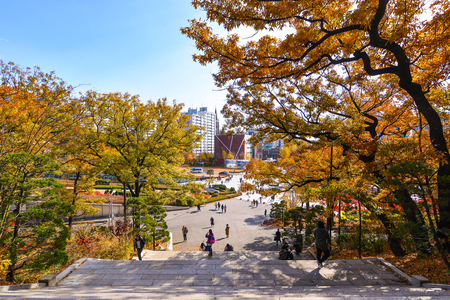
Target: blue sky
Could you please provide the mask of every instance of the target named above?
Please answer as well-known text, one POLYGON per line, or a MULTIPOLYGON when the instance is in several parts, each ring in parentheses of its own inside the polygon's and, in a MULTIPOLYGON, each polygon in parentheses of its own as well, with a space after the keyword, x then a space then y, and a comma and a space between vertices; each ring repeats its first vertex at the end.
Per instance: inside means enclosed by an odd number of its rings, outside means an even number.
POLYGON ((180 33, 180 28, 188 25, 187 19, 204 17, 204 12, 194 9, 188 0, 31 0, 0 0, 0 59, 6 62, 12 61, 22 67, 31 67, 38 66, 45 72, 55 71, 56 75, 75 87, 81 85, 77 90, 81 92, 92 89, 102 93, 117 92, 139 94, 141 101, 156 100, 163 97, 185 104, 185 111, 189 107, 207 106, 209 111, 220 110, 225 102, 226 91, 217 91, 211 75, 216 69, 215 65, 202 66, 192 61, 192 54, 196 51, 194 41, 188 39, 180 33))

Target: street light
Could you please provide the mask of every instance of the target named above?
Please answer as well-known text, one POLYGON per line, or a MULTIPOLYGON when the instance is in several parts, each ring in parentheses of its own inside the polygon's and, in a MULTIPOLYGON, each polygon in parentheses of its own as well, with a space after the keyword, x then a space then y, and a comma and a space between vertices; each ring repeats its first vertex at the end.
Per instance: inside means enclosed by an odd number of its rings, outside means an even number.
POLYGON ((110 199, 109 216, 109 226, 110 226, 114 227, 113 216, 114 216, 113 209, 112 199, 112 195, 115 194, 116 191, 115 190, 111 190, 110 193, 110 199))

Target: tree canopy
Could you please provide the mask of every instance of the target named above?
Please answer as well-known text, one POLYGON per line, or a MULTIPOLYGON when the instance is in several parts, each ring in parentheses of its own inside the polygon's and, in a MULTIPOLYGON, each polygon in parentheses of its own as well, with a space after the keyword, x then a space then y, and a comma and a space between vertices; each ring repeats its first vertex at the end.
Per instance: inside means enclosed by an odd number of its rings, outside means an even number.
MULTIPOLYGON (((418 212, 416 203, 410 198, 412 185, 395 185, 391 179, 397 172, 389 167, 404 166, 408 162, 423 162, 431 172, 421 174, 422 182, 427 181, 434 195, 435 221, 440 235, 448 240, 450 225, 450 170, 448 146, 448 128, 442 125, 448 118, 448 103, 449 49, 444 40, 448 38, 447 25, 450 17, 448 1, 418 1, 408 2, 383 0, 359 1, 263 1, 251 0, 238 1, 192 0, 193 7, 206 11, 207 20, 190 20, 190 26, 180 30, 196 42, 198 53, 193 55, 194 60, 202 64, 217 63, 219 68, 213 76, 218 87, 228 89, 227 103, 223 110, 229 127, 257 129, 254 141, 285 139, 311 152, 334 145, 345 158, 339 168, 335 161, 330 164, 336 180, 351 179, 341 174, 355 174, 363 181, 353 180, 353 185, 362 198, 373 199, 366 190, 373 183, 380 184, 381 192, 374 200, 383 200, 402 207, 405 218, 419 226, 413 234, 419 241, 426 237, 418 235, 424 225, 423 216, 418 212), (209 23, 216 23, 229 33, 216 32, 209 23), (244 30, 252 36, 244 38, 238 33, 244 30), (306 148, 299 142, 306 142, 310 145, 306 148)), ((305 171, 291 159, 291 169, 281 166, 285 171, 280 178, 292 175, 287 182, 294 185, 300 185, 316 180, 326 181, 326 173, 319 177, 320 164, 305 171)), ((367 207, 377 209, 382 203, 367 202, 367 207)), ((389 229, 392 224, 388 222, 384 225, 389 229)))

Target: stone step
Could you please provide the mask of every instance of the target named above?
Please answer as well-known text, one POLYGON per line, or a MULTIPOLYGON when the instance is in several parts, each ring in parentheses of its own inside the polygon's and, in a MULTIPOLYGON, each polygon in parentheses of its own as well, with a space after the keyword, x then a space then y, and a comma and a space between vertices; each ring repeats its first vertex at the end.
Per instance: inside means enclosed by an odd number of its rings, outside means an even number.
MULTIPOLYGON (((229 252, 223 251, 213 251, 213 256, 211 257, 208 256, 208 252, 204 251, 156 251, 144 250, 142 254, 142 259, 145 260, 244 260, 248 259, 255 260, 278 260, 279 255, 277 251, 233 251, 229 252)), ((314 260, 314 257, 309 252, 303 252, 299 255, 294 255, 294 260, 314 260)))
POLYGON ((252 287, 205 286, 84 286, 58 286, 54 287, 23 291, 0 292, 0 299, 25 299, 29 300, 54 299, 76 300, 81 299, 171 299, 206 300, 215 299, 219 300, 238 299, 262 299, 266 300, 293 299, 362 299, 367 300, 384 299, 407 300, 415 299, 419 300, 426 299, 450 299, 450 292, 439 288, 422 288, 407 286, 362 286, 358 287, 348 286, 341 287, 337 286, 306 286, 252 287))
POLYGON ((0 293, 0 299, 150 299, 238 299, 284 299, 289 298, 322 299, 351 299, 362 298, 367 299, 450 299, 450 291, 437 287, 413 287, 399 278, 391 271, 387 269, 376 259, 348 260, 339 260, 325 261, 323 269, 318 269, 315 261, 307 252, 290 261, 278 260, 278 253, 273 251, 245 251, 225 252, 215 251, 213 257, 208 257, 206 252, 178 252, 148 251, 144 254, 145 260, 139 261, 133 260, 123 261, 92 259, 80 260, 75 269, 55 287, 49 287, 32 290, 6 291, 0 293))
POLYGON ((245 251, 225 252, 215 251, 213 256, 209 257, 206 252, 160 252, 156 251, 144 254, 145 260, 139 261, 122 261, 89 259, 70 274, 67 278, 60 282, 58 286, 138 286, 223 286, 236 287, 267 286, 277 287, 286 286, 373 286, 405 285, 405 283, 392 272, 386 269, 376 259, 354 260, 336 260, 324 262, 324 268, 318 269, 316 261, 310 258, 306 252, 296 260, 279 260, 277 251, 245 251))

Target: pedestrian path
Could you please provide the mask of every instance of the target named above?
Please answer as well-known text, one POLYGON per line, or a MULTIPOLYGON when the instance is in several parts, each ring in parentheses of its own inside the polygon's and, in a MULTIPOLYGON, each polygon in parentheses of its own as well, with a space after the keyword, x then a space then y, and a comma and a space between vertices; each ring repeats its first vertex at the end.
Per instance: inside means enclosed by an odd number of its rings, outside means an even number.
POLYGON ((354 298, 379 299, 450 299, 450 292, 437 288, 426 288, 412 287, 392 272, 384 268, 376 259, 326 261, 323 269, 318 269, 315 261, 308 253, 304 253, 295 260, 289 261, 277 260, 278 253, 273 251, 239 251, 227 252, 215 251, 213 257, 208 257, 206 252, 191 252, 147 251, 142 261, 125 261, 88 259, 56 286, 26 291, 13 291, 0 293, 0 299, 151 299, 155 298, 160 299, 272 299, 300 298, 313 299, 350 299, 354 298))

